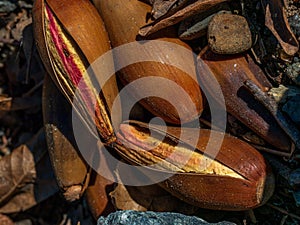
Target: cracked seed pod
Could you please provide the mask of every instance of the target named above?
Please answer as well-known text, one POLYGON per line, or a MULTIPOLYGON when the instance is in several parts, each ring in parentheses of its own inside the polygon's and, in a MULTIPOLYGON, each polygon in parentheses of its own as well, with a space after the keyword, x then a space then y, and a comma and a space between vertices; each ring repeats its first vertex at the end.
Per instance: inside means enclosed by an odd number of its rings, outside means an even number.
POLYGON ((192 128, 167 127, 166 135, 161 127, 154 125, 150 125, 135 121, 129 121, 129 123, 122 123, 117 134, 117 141, 115 147, 120 154, 131 163, 137 165, 155 166, 148 169, 162 175, 171 171, 177 173, 166 180, 160 183, 165 189, 180 199, 189 203, 200 207, 218 210, 245 210, 256 207, 266 202, 272 194, 274 189, 274 177, 261 154, 248 144, 234 137, 225 134, 222 144, 215 158, 208 152, 203 153, 206 148, 209 141, 212 142, 218 141, 219 132, 201 129, 196 146, 191 143, 190 138, 183 140, 179 139, 181 132, 185 133, 188 138, 200 132, 198 129, 192 128), (212 161, 207 167, 200 167, 201 163, 212 161), (185 163, 182 161, 187 155, 190 159, 185 163), (212 132, 215 132, 216 136, 209 137, 212 132), (179 142, 185 144, 177 146, 179 142))
MULTIPOLYGON (((102 21, 97 11, 89 1, 83 0, 72 1, 62 0, 36 0, 33 8, 34 30, 37 46, 41 57, 47 71, 58 87, 72 105, 76 89, 80 85, 81 89, 78 104, 74 105, 76 110, 86 125, 90 128, 96 126, 99 134, 104 143, 110 143, 115 139, 114 134, 110 119, 110 111, 114 98, 118 93, 115 78, 114 76, 106 83, 99 94, 95 88, 97 84, 93 83, 96 78, 90 73, 85 73, 88 66, 104 53, 110 50, 109 40, 102 21)), ((101 71, 93 71, 97 76, 101 76, 101 71)))
MULTIPOLYGON (((121 69, 118 75, 124 86, 128 86, 135 81, 141 78, 148 78, 143 84, 137 87, 130 86, 130 94, 136 99, 141 100, 140 103, 150 112, 168 122, 177 124, 189 122, 197 118, 202 113, 203 107, 203 102, 201 92, 196 78, 196 74, 188 74, 179 69, 164 62, 170 59, 183 66, 191 63, 193 72, 195 71, 193 54, 189 46, 177 38, 177 32, 175 29, 166 31, 166 38, 153 37, 152 39, 174 43, 173 47, 177 45, 182 46, 189 50, 189 54, 183 55, 177 51, 170 48, 155 44, 156 51, 147 50, 134 52, 134 56, 129 56, 129 52, 114 54, 115 63, 122 63, 129 58, 138 55, 139 57, 148 59, 142 62, 133 63, 121 69), (150 77, 161 78, 172 81, 184 90, 186 96, 179 92, 177 86, 171 86, 164 82, 155 82, 154 85, 150 77), (144 98, 144 94, 148 91, 158 90, 158 94, 163 93, 165 97, 160 99, 157 94, 144 98), (176 106, 170 103, 165 99, 176 99, 176 106), (149 61, 150 58, 160 59, 160 62, 149 61), (191 104, 187 101, 187 97, 191 99, 191 104)), ((135 0, 117 0, 103 1, 94 1, 105 23, 113 48, 136 41, 139 29, 145 22, 147 12, 151 10, 150 6, 142 2, 135 0)), ((144 44, 151 44, 151 40, 144 44)))

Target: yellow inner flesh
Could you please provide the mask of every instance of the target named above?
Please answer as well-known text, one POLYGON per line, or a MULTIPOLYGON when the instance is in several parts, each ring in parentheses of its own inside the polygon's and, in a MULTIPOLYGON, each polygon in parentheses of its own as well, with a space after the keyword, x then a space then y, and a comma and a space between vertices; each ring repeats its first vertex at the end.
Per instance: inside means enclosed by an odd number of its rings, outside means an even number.
POLYGON ((123 150, 126 155, 131 159, 136 162, 143 165, 153 165, 157 168, 170 170, 174 172, 186 172, 193 173, 210 174, 214 174, 224 176, 228 176, 241 179, 245 179, 243 177, 233 170, 225 165, 217 161, 212 159, 207 156, 196 150, 192 151, 187 147, 177 146, 171 145, 174 143, 168 143, 165 141, 161 142, 159 139, 154 138, 143 132, 138 130, 134 127, 130 125, 130 138, 122 137, 122 143, 125 147, 123 150))
MULTIPOLYGON (((96 120, 98 120, 99 126, 97 126, 99 133, 105 137, 109 137, 113 136, 113 130, 106 110, 105 105, 93 85, 89 76, 86 72, 86 68, 84 62, 80 57, 73 44, 74 41, 70 39, 70 38, 59 24, 54 15, 53 19, 58 31, 58 33, 63 42, 67 47, 69 57, 72 57, 75 64, 78 69, 82 75, 82 78, 86 84, 89 93, 96 98, 96 104, 99 108, 99 113, 96 120)), ((49 16, 45 6, 44 11, 45 18, 44 23, 44 29, 48 52, 51 63, 52 68, 57 81, 59 84, 61 89, 72 105, 73 102, 73 96, 74 98, 76 88, 70 78, 62 60, 61 59, 51 35, 50 29, 46 29, 50 26, 49 16)), ((77 109, 89 125, 94 127, 95 125, 93 121, 88 121, 89 118, 94 118, 93 114, 95 109, 91 109, 89 110, 81 94, 78 97, 80 98, 79 102, 80 104, 77 109)))

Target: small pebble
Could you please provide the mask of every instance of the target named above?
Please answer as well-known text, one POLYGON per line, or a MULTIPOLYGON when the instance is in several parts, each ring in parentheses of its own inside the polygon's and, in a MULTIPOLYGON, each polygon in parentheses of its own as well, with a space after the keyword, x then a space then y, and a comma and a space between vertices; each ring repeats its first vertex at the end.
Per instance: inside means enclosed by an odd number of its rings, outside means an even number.
POLYGON ((248 24, 246 19, 242 16, 231 14, 216 14, 211 20, 208 26, 208 43, 212 51, 219 54, 234 54, 243 52, 251 48, 252 44, 251 32, 248 24))
POLYGON ((300 62, 296 62, 291 64, 286 68, 286 73, 288 77, 292 79, 292 80, 296 85, 300 86, 300 62))
POLYGON ((229 222, 209 223, 200 218, 193 216, 188 216, 181 214, 177 213, 165 212, 155 212, 149 211, 143 212, 128 210, 123 211, 118 211, 114 213, 109 214, 106 218, 101 216, 98 220, 97 225, 128 225, 126 224, 135 225, 141 225, 139 224, 148 225, 235 225, 235 223, 229 222))

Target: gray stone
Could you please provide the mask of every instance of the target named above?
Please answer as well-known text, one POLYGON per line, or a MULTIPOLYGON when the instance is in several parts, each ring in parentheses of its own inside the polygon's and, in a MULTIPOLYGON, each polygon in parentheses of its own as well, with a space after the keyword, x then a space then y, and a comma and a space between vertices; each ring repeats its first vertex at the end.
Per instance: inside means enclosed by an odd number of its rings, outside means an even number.
POLYGON ((287 76, 291 78, 295 84, 300 86, 300 62, 296 62, 291 64, 286 68, 286 72, 287 76))
POLYGON ((7 13, 11 12, 15 10, 17 6, 9 1, 1 1, 0 4, 0 13, 7 13))
POLYGON ((177 213, 165 212, 155 212, 149 211, 143 212, 128 210, 124 211, 119 211, 112 213, 106 217, 100 217, 98 220, 97 225, 142 225, 140 224, 147 225, 210 225, 235 225, 235 223, 229 222, 209 223, 200 218, 193 216, 188 216, 181 214, 177 213))
POLYGON ((298 96, 293 96, 283 105, 282 110, 283 111, 288 114, 293 121, 294 122, 299 126, 300 126, 300 110, 299 106, 300 102, 300 95, 296 95, 298 96))
POLYGON ((293 189, 299 189, 300 187, 300 168, 294 170, 290 173, 289 178, 289 183, 293 189))

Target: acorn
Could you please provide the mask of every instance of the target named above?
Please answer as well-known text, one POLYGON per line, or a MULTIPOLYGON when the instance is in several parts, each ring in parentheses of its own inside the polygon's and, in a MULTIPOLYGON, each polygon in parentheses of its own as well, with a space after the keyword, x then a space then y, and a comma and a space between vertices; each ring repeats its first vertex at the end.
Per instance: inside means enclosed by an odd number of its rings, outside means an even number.
MULTIPOLYGON (((48 150, 52 165, 58 185, 65 199, 71 202, 80 199, 84 192, 89 182, 90 175, 90 171, 89 167, 79 154, 73 134, 69 131, 72 130, 72 115, 71 106, 67 101, 49 76, 46 76, 44 81, 43 94, 43 114, 48 150)), ((89 141, 89 135, 85 135, 85 140, 89 141)))
POLYGON ((109 40, 102 20, 94 6, 89 1, 83 0, 74 1, 60 0, 37 0, 34 5, 33 12, 34 33, 38 50, 44 65, 48 73, 59 89, 73 106, 92 133, 97 136, 95 132, 92 128, 96 126, 98 132, 104 143, 112 142, 114 138, 114 134, 110 119, 110 113, 113 102, 118 93, 116 81, 114 74, 105 84, 99 84, 95 82, 96 78, 103 76, 102 71, 88 70, 89 66, 105 53, 110 50, 109 40), (97 93, 96 86, 98 85, 103 86, 101 93, 97 93), (76 98, 77 104, 72 103, 76 98))
POLYGON ((260 68, 252 62, 252 60, 250 56, 246 54, 242 55, 222 55, 213 53, 209 48, 205 48, 200 53, 198 57, 197 69, 199 79, 206 91, 205 93, 209 93, 218 103, 219 96, 223 94, 225 101, 226 111, 232 115, 257 134, 268 143, 275 147, 280 151, 291 153, 292 142, 285 132, 280 126, 270 112, 260 103, 256 99, 247 89, 244 84, 245 81, 250 80, 264 92, 272 87, 260 68), (216 93, 211 81, 212 78, 217 80, 222 93, 216 93))
POLYGON ((160 185, 172 194, 182 200, 190 204, 200 207, 217 210, 227 210, 231 211, 246 210, 257 207, 263 204, 270 198, 273 193, 275 184, 274 177, 268 165, 261 154, 250 145, 232 136, 216 131, 203 129, 178 127, 163 127, 151 124, 151 125, 136 121, 129 121, 121 124, 120 129, 117 134, 117 140, 115 147, 120 154, 130 163, 138 166, 143 173, 150 177, 162 177, 169 174, 167 179, 160 182, 160 185), (214 143, 221 143, 219 148, 214 143), (197 140, 194 144, 191 139, 197 140), (179 134, 184 133, 184 138, 179 134), (213 146, 209 147, 213 142, 213 146))
POLYGON ((139 39, 138 32, 140 28, 145 22, 147 12, 151 12, 151 7, 143 2, 132 0, 112 0, 108 1, 95 1, 98 10, 105 23, 113 49, 128 44, 136 43, 135 48, 127 47, 127 51, 117 51, 114 55, 114 60, 117 65, 127 65, 121 69, 117 75, 123 84, 134 98, 138 101, 149 111, 156 116, 160 117, 167 122, 175 124, 186 123, 196 119, 201 115, 203 108, 203 100, 199 85, 197 81, 195 70, 195 57, 190 47, 185 43, 178 39, 176 30, 172 28, 156 36, 151 37, 151 40, 143 40, 139 39), (145 78, 143 84, 136 86, 130 85, 136 81, 145 78), (180 67, 184 67, 191 64, 190 73, 181 70, 180 67), (184 48, 187 53, 182 55, 182 51, 177 51, 177 47, 179 49, 184 48), (137 47, 149 45, 151 47, 142 49, 137 47), (146 60, 137 61, 139 58, 146 60), (172 98, 175 102, 169 102, 172 98), (159 43, 154 41, 164 41, 159 43), (151 97, 147 93, 152 95, 151 97))

